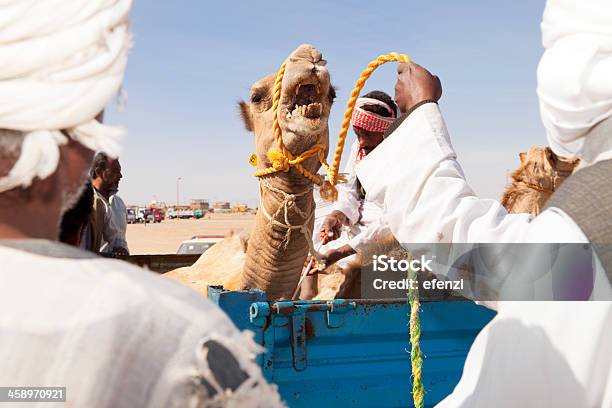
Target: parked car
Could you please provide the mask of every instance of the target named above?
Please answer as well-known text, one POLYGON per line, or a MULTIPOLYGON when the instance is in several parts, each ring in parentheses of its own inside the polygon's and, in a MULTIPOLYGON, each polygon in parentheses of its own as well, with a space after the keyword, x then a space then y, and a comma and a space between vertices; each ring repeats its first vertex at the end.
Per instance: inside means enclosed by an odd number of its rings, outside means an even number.
POLYGON ((202 254, 216 243, 222 240, 225 237, 222 235, 197 235, 188 240, 183 241, 177 250, 177 254, 202 254))
POLYGON ((157 210, 153 212, 154 222, 156 223, 160 223, 165 219, 163 211, 159 210, 157 210))
POLYGON ((128 208, 127 211, 127 223, 130 224, 138 222, 137 217, 136 210, 132 208, 128 208))

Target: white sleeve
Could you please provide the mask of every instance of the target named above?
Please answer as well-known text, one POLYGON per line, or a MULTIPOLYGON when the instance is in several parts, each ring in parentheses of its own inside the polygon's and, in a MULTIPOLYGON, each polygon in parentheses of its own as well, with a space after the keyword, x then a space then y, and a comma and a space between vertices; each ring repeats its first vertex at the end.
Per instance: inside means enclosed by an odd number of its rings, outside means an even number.
POLYGON ((418 108, 385 140, 356 166, 356 172, 366 191, 367 198, 384 208, 385 217, 393 234, 401 242, 519 242, 530 225, 531 217, 526 214, 509 214, 497 200, 477 198, 467 183, 454 151, 444 122, 437 104, 429 103, 418 108))
POLYGON ((106 209, 104 219, 103 237, 104 241, 108 244, 105 249, 111 251, 115 248, 123 248, 127 249, 127 243, 120 229, 116 226, 112 212, 112 208, 105 203, 106 209))
POLYGON ((346 215, 351 225, 357 224, 360 214, 359 210, 361 205, 361 200, 358 193, 357 180, 355 172, 354 158, 359 148, 357 140, 352 145, 348 161, 343 172, 347 174, 347 183, 341 184, 338 185, 338 200, 334 203, 332 211, 334 210, 339 211, 346 215))
MULTIPOLYGON (((447 130, 437 104, 429 103, 418 108, 394 132, 357 166, 356 171, 366 190, 368 199, 383 207, 383 215, 396 239, 402 243, 536 243, 574 243, 589 242, 574 221, 558 208, 547 209, 535 218, 527 214, 509 214, 497 200, 477 198, 467 183, 452 147, 447 130)), ((506 285, 503 267, 490 271, 491 285, 506 285)), ((597 277, 603 272, 597 267, 597 277)))
POLYGON ((360 250, 367 244, 375 241, 380 238, 386 233, 390 233, 389 229, 386 223, 382 217, 381 217, 362 229, 359 233, 349 240, 348 245, 356 251, 360 250))

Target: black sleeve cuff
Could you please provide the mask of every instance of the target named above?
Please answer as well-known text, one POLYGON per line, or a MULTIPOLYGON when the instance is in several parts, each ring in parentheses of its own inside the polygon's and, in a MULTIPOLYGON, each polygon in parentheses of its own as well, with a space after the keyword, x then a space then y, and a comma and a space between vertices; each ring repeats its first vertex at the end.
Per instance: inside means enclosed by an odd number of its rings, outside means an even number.
POLYGON ((431 99, 427 99, 418 103, 413 106, 406 112, 398 117, 396 121, 394 121, 384 133, 383 138, 384 139, 386 138, 398 128, 408 116, 418 108, 423 105, 429 103, 437 103, 437 101, 431 99))

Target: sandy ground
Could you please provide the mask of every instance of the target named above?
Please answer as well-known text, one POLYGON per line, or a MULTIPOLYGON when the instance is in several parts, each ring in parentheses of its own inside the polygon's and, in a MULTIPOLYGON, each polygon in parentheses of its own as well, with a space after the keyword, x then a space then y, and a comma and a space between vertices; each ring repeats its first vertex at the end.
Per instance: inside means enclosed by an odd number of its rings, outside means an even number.
POLYGON ((237 231, 250 231, 254 223, 255 216, 251 214, 209 214, 206 218, 197 220, 193 219, 177 220, 165 220, 161 223, 151 224, 129 224, 127 228, 127 240, 131 254, 172 254, 176 252, 181 242, 190 238, 195 235, 212 234, 226 235, 232 230, 237 231))

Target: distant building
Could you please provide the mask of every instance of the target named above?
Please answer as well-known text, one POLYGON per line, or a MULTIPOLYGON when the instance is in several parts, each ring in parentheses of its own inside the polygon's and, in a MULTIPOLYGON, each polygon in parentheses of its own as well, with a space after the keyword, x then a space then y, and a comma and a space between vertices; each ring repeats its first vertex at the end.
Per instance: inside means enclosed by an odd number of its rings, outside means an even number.
POLYGON ((215 202, 213 206, 214 209, 217 210, 230 210, 231 208, 230 202, 215 202))
POLYGON ((205 210, 205 211, 210 209, 210 204, 208 199, 191 199, 190 208, 194 210, 205 210))

